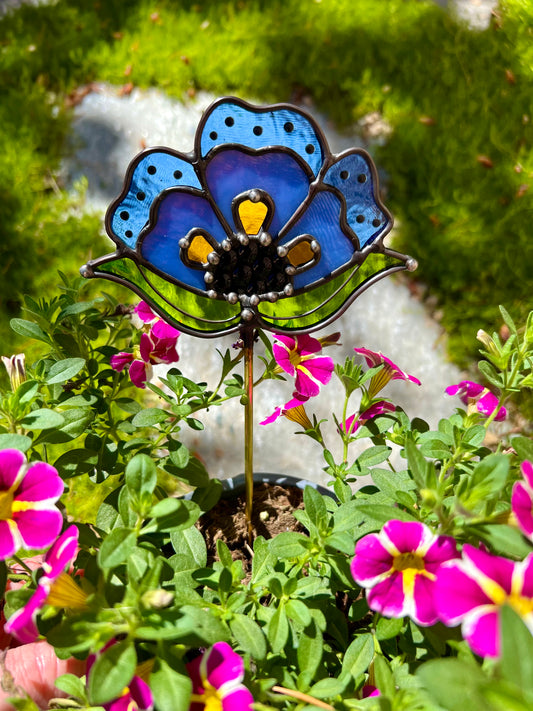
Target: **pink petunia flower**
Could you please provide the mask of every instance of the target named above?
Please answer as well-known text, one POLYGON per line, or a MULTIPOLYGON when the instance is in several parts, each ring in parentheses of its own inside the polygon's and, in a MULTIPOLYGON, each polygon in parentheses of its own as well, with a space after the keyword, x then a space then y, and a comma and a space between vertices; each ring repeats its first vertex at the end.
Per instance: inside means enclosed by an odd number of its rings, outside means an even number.
POLYGON ((465 543, 462 553, 462 559, 444 563, 438 571, 435 592, 435 600, 440 620, 447 626, 462 624, 462 634, 474 652, 483 657, 498 657, 501 651, 500 610, 504 603, 509 604, 522 618, 533 634, 533 554, 528 555, 523 561, 515 562, 478 549, 465 543))
POLYGON ((357 542, 354 557, 351 563, 351 571, 356 583, 367 589, 367 599, 369 607, 385 616, 396 618, 408 616, 421 625, 432 625, 437 621, 438 617, 434 601, 435 583, 437 571, 445 561, 458 557, 455 540, 451 537, 434 535, 423 523, 392 520, 386 523, 379 534, 368 534, 357 542))
POLYGON ((63 521, 62 513, 57 509, 56 504, 64 489, 64 485, 55 468, 44 462, 27 463, 25 455, 17 449, 0 450, 0 560, 4 560, 15 554, 20 549, 36 549, 48 547, 59 534, 63 521))
MULTIPOLYGON (((272 414, 262 421, 261 420, 260 425, 266 425, 276 421, 279 417, 284 416, 288 417, 288 419, 294 419, 293 415, 290 414, 295 410, 299 408, 303 410, 303 406, 309 399, 308 397, 304 397, 295 392, 294 391, 292 399, 288 401, 285 405, 277 407, 272 414)), ((309 425, 311 428, 311 424, 309 421, 309 425)))
POLYGON ((521 465, 521 471, 524 481, 515 483, 512 490, 511 503, 512 511, 518 523, 519 528, 526 537, 533 541, 533 463, 529 461, 524 461, 521 465))
POLYGON ((242 683, 244 676, 244 663, 240 656, 234 652, 226 642, 217 642, 208 650, 187 665, 187 669, 193 683, 193 690, 189 711, 252 711, 253 698, 251 692, 242 683))
MULTIPOLYGON (((152 711, 154 704, 153 696, 150 687, 142 677, 136 674, 132 678, 128 685, 123 690, 119 697, 102 705, 106 711, 152 711)), ((99 654, 103 653, 107 649, 116 643, 116 639, 111 639, 102 649, 98 654, 90 654, 87 660, 87 676, 89 677, 92 668, 99 654)))
POLYGON ((305 334, 292 337, 276 334, 273 346, 273 353, 279 369, 295 377, 295 389, 299 396, 308 398, 318 395, 321 386, 329 382, 332 376, 334 365, 333 361, 330 357, 317 355, 323 349, 320 341, 305 334))
POLYGON ((341 426, 344 431, 352 435, 363 425, 368 421, 380 415, 387 413, 394 412, 396 408, 392 403, 383 400, 375 403, 362 413, 353 415, 346 420, 345 427, 341 426))
POLYGON ((45 605, 49 605, 63 608, 82 609, 86 607, 87 595, 65 571, 76 557, 78 548, 78 528, 72 524, 55 542, 46 554, 42 565, 43 575, 39 578, 36 590, 25 606, 16 611, 8 620, 4 627, 5 632, 12 635, 21 642, 25 644, 33 642, 38 638, 39 634, 36 624, 36 617, 38 613, 45 605))
POLYGON ((415 377, 404 372, 400 367, 387 357, 380 352, 376 352, 366 348, 353 348, 356 353, 363 356, 368 367, 372 368, 383 365, 383 368, 371 378, 368 395, 371 399, 379 392, 392 380, 401 380, 413 382, 414 384, 421 385, 421 382, 415 377))
MULTIPOLYGON (((464 404, 470 406, 474 406, 479 413, 485 417, 490 417, 498 405, 498 398, 490 391, 482 385, 469 380, 463 380, 457 384, 447 387, 445 391, 449 396, 458 395, 464 404)), ((507 411, 505 407, 501 407, 494 419, 497 421, 501 421, 505 419, 507 415, 507 411)))
POLYGON ((151 323, 155 321, 158 317, 153 311, 150 306, 146 302, 141 300, 134 308, 134 312, 143 323, 151 323))
POLYGON ((152 377, 152 366, 161 363, 169 364, 179 362, 179 357, 176 347, 180 332, 159 318, 153 324, 149 333, 142 333, 137 354, 121 352, 112 356, 110 362, 113 369, 119 372, 129 365, 129 374, 133 384, 140 388, 144 388, 146 382, 152 377))

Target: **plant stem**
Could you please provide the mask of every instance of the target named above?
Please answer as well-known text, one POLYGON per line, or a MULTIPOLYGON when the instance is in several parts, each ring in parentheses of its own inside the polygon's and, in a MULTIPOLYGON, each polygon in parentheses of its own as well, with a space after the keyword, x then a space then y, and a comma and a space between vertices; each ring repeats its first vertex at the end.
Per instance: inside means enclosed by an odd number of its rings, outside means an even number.
POLYGON ((271 691, 278 693, 288 696, 320 708, 326 709, 328 711, 335 711, 334 707, 326 703, 299 691, 285 688, 280 686, 273 686, 271 691))
POLYGON ((252 518, 253 496, 253 355, 254 333, 253 329, 249 328, 242 328, 241 335, 243 341, 244 361, 244 387, 245 391, 244 406, 245 410, 244 423, 244 466, 246 493, 246 507, 245 511, 248 529, 248 534, 250 545, 252 541, 252 518))

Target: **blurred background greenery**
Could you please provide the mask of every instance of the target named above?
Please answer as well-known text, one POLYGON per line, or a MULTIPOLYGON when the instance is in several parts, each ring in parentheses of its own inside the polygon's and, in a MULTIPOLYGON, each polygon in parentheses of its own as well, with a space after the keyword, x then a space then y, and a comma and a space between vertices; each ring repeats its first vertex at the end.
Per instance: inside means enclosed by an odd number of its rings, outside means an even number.
POLYGON ((448 332, 451 357, 462 367, 469 363, 476 349, 474 334, 480 326, 490 331, 499 326, 498 304, 504 304, 518 322, 529 312, 533 270, 533 148, 533 3, 529 0, 500 0, 487 29, 474 32, 431 0, 127 0, 59 0, 41 6, 23 6, 0 19, 0 300, 2 352, 8 355, 17 343, 8 326, 9 317, 19 315, 22 294, 52 296, 58 282, 57 269, 75 275, 102 231, 101 217, 84 211, 83 190, 67 194, 59 177, 76 96, 91 82, 158 88, 179 99, 201 90, 267 102, 309 99, 342 131, 372 112, 391 127, 387 140, 373 149, 377 164, 386 172, 386 203, 395 216, 394 246, 415 256, 421 265, 412 282, 413 290, 426 298, 448 332))

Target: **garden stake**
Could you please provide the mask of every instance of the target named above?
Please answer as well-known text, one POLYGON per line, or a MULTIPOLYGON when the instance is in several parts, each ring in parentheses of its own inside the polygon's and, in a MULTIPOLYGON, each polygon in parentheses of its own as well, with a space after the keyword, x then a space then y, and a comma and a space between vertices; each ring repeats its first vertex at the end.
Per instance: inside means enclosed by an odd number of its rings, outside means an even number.
POLYGON ((244 403, 244 462, 246 497, 246 517, 248 529, 248 537, 251 545, 252 542, 252 520, 253 498, 253 357, 254 331, 250 328, 244 328, 240 331, 243 342, 244 358, 244 384, 245 394, 243 399, 244 403))
POLYGON ((271 691, 291 697, 317 707, 325 709, 328 711, 335 711, 334 707, 307 694, 294 690, 279 686, 273 686, 271 691))

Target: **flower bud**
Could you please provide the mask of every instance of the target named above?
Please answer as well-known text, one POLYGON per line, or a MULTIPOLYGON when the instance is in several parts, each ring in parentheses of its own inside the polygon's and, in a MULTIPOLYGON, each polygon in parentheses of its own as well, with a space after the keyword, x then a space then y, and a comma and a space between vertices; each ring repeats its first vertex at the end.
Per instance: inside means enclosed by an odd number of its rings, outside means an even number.
POLYGON ((141 603, 145 608, 154 609, 162 609, 168 607, 172 604, 175 595, 169 591, 161 589, 155 589, 153 590, 149 590, 144 593, 141 598, 141 603))
POLYGON ((25 354, 23 353, 8 357, 2 356, 2 360, 9 376, 13 392, 17 390, 20 385, 27 380, 25 366, 25 354))

